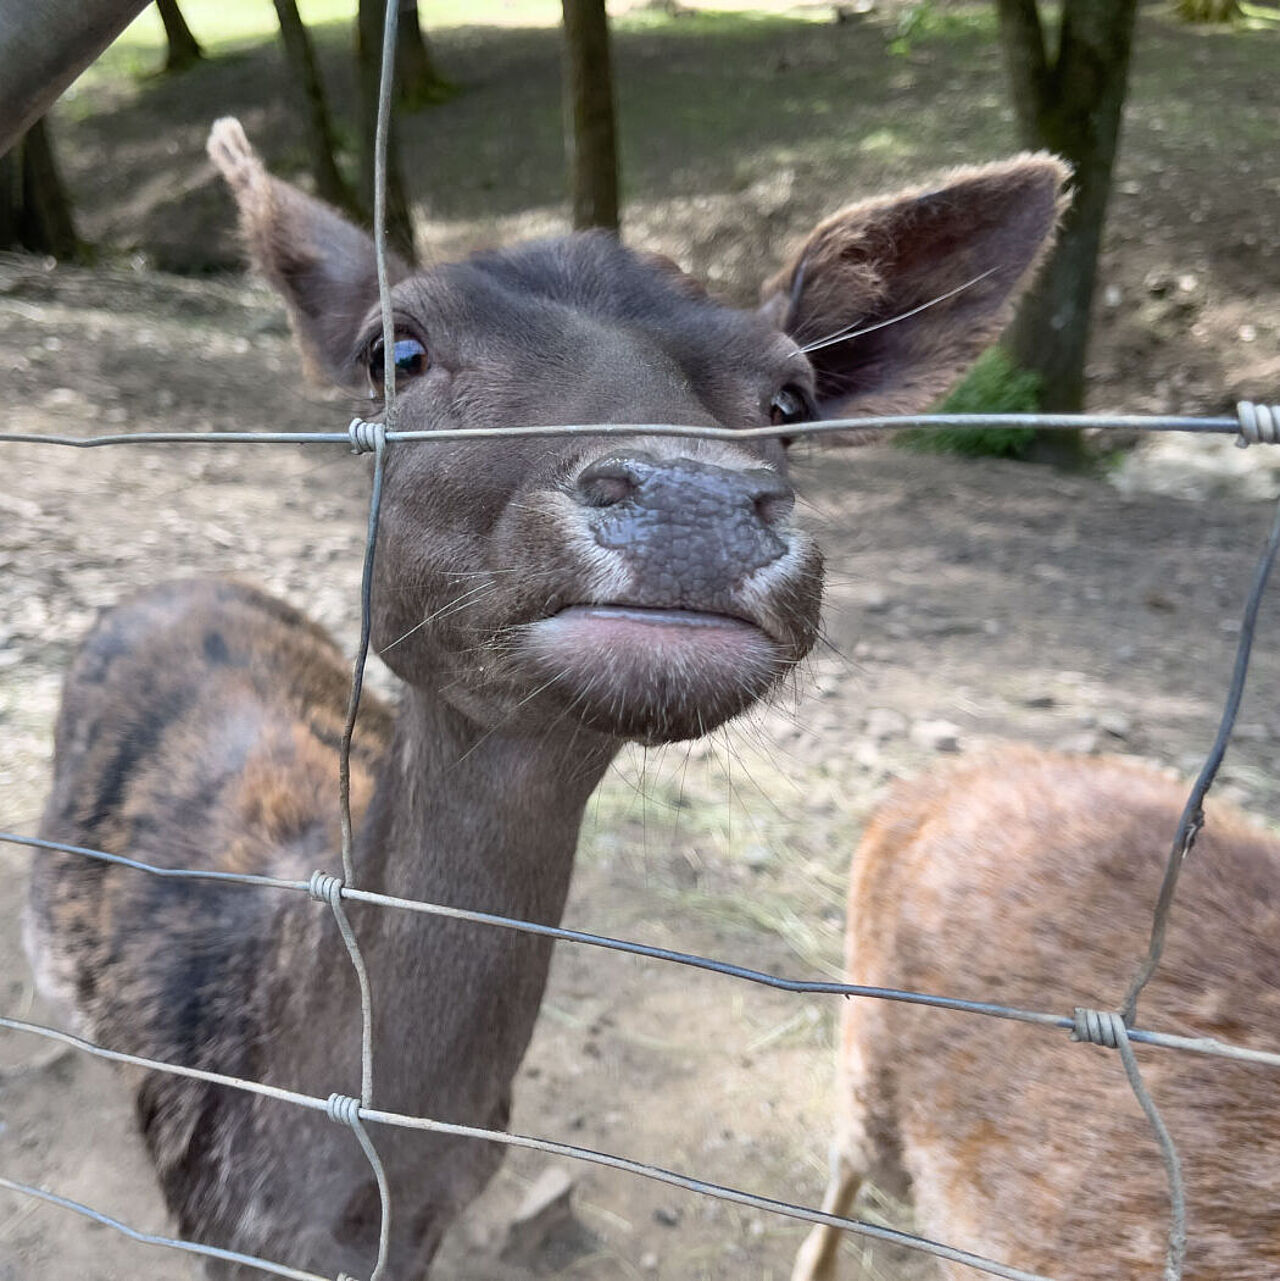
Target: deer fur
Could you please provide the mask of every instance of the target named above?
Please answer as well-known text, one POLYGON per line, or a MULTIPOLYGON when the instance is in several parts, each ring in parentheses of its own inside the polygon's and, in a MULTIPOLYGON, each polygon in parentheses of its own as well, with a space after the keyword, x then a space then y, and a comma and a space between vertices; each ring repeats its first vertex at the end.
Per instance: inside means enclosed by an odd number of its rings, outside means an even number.
MULTIPOLYGON (((848 1000, 838 1056, 839 1119, 825 1208, 846 1215, 865 1177, 909 1187, 918 1233, 1060 1281, 1145 1281, 1162 1276, 1169 1219, 1168 1189, 1159 1151, 1114 1051, 1070 1042, 1066 1033, 965 1014, 872 1000, 848 1000)), ((1149 767, 1118 759, 1070 757, 1019 747, 901 787, 875 815, 855 857, 849 892, 847 980, 1070 1014, 1075 1006, 1116 1010, 1147 947, 1154 904, 1188 787, 1149 767)), ((1163 959, 1139 1003, 1140 1026, 1274 1050, 1280 1043, 1280 841, 1222 803, 1209 803, 1207 822, 1181 878, 1163 959)), ((1273 1281, 1280 1273, 1280 1097, 1272 1069, 1135 1044, 1142 1074, 1181 1155, 1187 1194, 1186 1281, 1273 1281)), ((839 1232, 819 1227, 802 1246, 792 1281, 830 1281, 838 1275, 839 1232)), ((941 1275, 958 1281, 972 1270, 942 1262, 941 1275)))
MULTIPOLYGON (((811 539, 796 525, 782 442, 519 438, 389 446, 372 604, 372 643, 405 685, 395 714, 367 696, 355 737, 352 779, 357 883, 364 888, 553 924, 561 919, 583 806, 621 744, 696 738, 763 699, 809 650, 818 629, 823 564, 811 539)), ((845 378, 859 341, 805 358, 795 336, 918 304, 931 258, 950 285, 950 256, 962 252, 987 273, 972 293, 893 328, 902 347, 844 393, 823 394, 825 410, 857 412, 862 397, 893 395, 921 407, 991 340, 1055 224, 1064 167, 1044 155, 987 167, 931 193, 878 204, 848 232, 824 231, 819 252, 800 251, 778 298, 751 312, 723 307, 674 266, 601 234, 572 235, 419 271, 393 265, 397 342, 399 427, 416 429, 568 422, 673 422, 746 427, 818 414, 819 384, 845 378), (843 257, 881 261, 874 290, 847 285, 841 308, 822 283, 843 257), (922 220, 921 200, 950 212, 922 220)), ((330 639, 297 611, 243 584, 217 581, 161 585, 104 614, 67 675, 43 835, 176 866, 253 871, 294 878, 337 869, 337 747, 346 701, 347 665, 330 639)), ((38 979, 84 1033, 111 1047, 324 1095, 358 1092, 358 992, 329 912, 297 896, 154 878, 53 853, 36 861, 26 931, 38 979)), ((153 1073, 137 1087, 138 1120, 183 1235, 320 1272, 369 1274, 380 1218, 375 1183, 354 1135, 324 1118, 245 1094, 153 1073)), ((351 905, 374 993, 375 1107, 502 1129, 546 980, 550 942, 521 934, 351 905)), ((379 323, 371 241, 330 209, 267 174, 235 120, 215 125, 209 153, 232 187, 253 261, 285 298, 307 364, 342 388, 378 392, 379 323)), ((378 1129, 395 1207, 387 1281, 422 1278, 450 1221, 484 1186, 502 1159, 500 1145, 378 1129)), ((212 1262, 210 1277, 239 1279, 246 1271, 212 1262)))

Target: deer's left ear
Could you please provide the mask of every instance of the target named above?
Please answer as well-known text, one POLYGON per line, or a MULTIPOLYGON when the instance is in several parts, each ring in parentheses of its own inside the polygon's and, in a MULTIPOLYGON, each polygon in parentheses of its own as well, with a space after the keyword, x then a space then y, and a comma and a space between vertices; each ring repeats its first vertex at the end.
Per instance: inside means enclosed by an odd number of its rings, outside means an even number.
MULTIPOLYGON (((364 391, 363 378, 352 362, 359 327, 378 298, 375 252, 371 238, 328 206, 268 174, 237 119, 227 117, 214 123, 207 144, 208 154, 232 190, 240 215, 241 230, 252 260, 286 302, 300 349, 312 371, 341 386, 364 391)), ((392 283, 409 275, 409 268, 399 259, 389 254, 388 271, 392 283)))
POLYGON ((919 412, 937 399, 999 334, 1050 242, 1065 201, 1062 193, 1070 170, 1055 157, 1041 153, 953 173, 943 186, 902 193, 853 206, 818 224, 789 264, 765 285, 763 311, 809 352, 816 372, 819 404, 827 417, 919 412), (858 335, 818 346, 847 332, 858 335))

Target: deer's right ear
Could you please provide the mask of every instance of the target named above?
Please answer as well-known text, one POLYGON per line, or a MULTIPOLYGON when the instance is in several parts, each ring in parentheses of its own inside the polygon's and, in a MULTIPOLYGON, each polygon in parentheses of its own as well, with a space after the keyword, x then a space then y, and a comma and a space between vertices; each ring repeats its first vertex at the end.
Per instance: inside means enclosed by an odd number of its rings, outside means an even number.
MULTIPOLYGON (((299 344, 312 371, 341 386, 364 389, 363 378, 352 362, 358 328, 378 297, 375 254, 372 239, 326 205, 268 174, 238 120, 227 116, 214 123, 207 144, 208 155, 230 186, 238 206, 242 234, 253 262, 285 300, 299 344)), ((388 271, 393 283, 409 274, 403 262, 389 254, 388 271)))
POLYGON ((1065 203, 1062 191, 1070 171, 1054 157, 1040 152, 985 166, 954 171, 940 184, 850 206, 817 226, 784 270, 766 285, 764 315, 791 335, 809 355, 815 371, 819 406, 824 417, 920 412, 947 389, 999 334, 1051 240, 1065 203))

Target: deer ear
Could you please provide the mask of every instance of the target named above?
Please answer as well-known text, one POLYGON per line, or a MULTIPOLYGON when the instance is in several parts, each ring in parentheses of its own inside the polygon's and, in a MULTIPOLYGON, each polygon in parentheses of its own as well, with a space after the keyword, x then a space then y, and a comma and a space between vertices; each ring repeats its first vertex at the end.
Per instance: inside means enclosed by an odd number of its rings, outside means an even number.
MULTIPOLYGON (((363 382, 352 363, 358 328, 379 296, 373 240, 325 204, 270 176, 236 119, 228 117, 214 122, 206 145, 209 156, 232 190, 240 215, 241 230, 253 262, 286 301, 300 347, 311 371, 343 386, 363 388, 363 382)), ((401 260, 389 255, 388 272, 392 282, 405 277, 409 270, 401 260)))
POLYGON ((1055 157, 1042 153, 952 172, 943 186, 909 191, 847 208, 817 226, 787 267, 765 285, 763 311, 809 352, 816 373, 819 404, 825 417, 919 412, 935 400, 1001 331, 1049 243, 1065 203, 1062 191, 1070 170, 1055 157), (845 333, 853 336, 818 345, 845 333))

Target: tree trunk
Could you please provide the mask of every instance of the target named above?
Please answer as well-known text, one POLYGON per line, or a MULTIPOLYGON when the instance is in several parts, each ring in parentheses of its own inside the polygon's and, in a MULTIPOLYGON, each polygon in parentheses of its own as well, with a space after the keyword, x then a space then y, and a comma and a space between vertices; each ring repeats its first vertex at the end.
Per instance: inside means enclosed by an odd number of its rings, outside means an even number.
POLYGON ((156 6, 160 14, 166 33, 168 48, 164 71, 168 73, 178 72, 191 66, 204 57, 202 48, 188 26, 179 8, 177 0, 156 0, 156 6))
MULTIPOLYGON (((360 196, 362 205, 370 211, 374 208, 375 148, 384 17, 386 0, 359 0, 356 31, 359 126, 360 196)), ((416 260, 411 213, 402 178, 394 112, 392 111, 387 146, 387 235, 389 244, 411 261, 416 260)))
POLYGON ((21 137, 10 149, 0 155, 0 250, 21 246, 20 227, 22 205, 21 156, 22 142, 21 137))
POLYGON ((148 0, 91 0, 0 0, 0 155, 8 151, 34 122, 48 112, 60 94, 147 5, 148 0))
MULTIPOLYGON (((1084 370, 1097 265, 1126 91, 1137 0, 1063 0, 1056 57, 1050 61, 1035 0, 997 0, 1002 43, 1023 145, 1048 149, 1068 160, 1074 168, 1074 197, 1061 225, 1058 241, 1033 290, 1026 296, 1005 342, 1014 362, 1040 378, 1040 403, 1045 412, 1076 412, 1084 407, 1084 370)), ((1053 438, 1069 452, 1078 452, 1079 444, 1056 432, 1053 438)))
POLYGON ((340 172, 335 157, 335 139, 322 79, 311 41, 297 8, 296 0, 274 0, 287 63, 302 93, 307 142, 317 193, 323 199, 350 214, 360 217, 359 202, 353 189, 340 172))
POLYGON ((418 0, 401 0, 398 16, 398 28, 396 66, 396 102, 405 110, 416 110, 431 104, 447 100, 454 93, 454 85, 440 75, 435 65, 430 45, 421 27, 418 10, 418 0))
POLYGON ((569 163, 574 228, 601 227, 617 231, 619 224, 618 165, 608 23, 604 0, 563 0, 564 31, 563 88, 566 151, 569 163))
POLYGON ((65 259, 78 257, 82 247, 76 233, 70 204, 57 167, 51 140, 43 120, 38 120, 0 161, 0 247, 16 247, 65 259))

